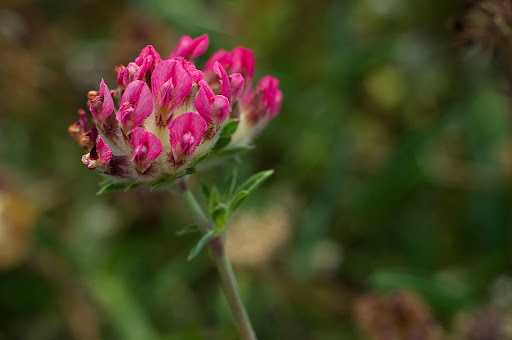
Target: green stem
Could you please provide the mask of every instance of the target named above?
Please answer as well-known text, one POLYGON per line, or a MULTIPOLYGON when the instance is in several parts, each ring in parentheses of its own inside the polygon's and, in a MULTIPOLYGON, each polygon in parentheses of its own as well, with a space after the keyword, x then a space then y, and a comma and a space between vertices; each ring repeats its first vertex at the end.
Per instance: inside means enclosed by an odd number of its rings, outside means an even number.
MULTIPOLYGON (((226 297, 236 323, 240 335, 242 340, 256 340, 256 336, 245 308, 242 301, 235 276, 229 259, 225 251, 224 240, 224 235, 213 238, 210 242, 209 246, 214 257, 217 267, 223 288, 226 297)), ((191 214, 195 223, 206 233, 213 228, 212 224, 203 211, 187 184, 187 178, 185 177, 177 183, 175 191, 178 195, 191 214)))

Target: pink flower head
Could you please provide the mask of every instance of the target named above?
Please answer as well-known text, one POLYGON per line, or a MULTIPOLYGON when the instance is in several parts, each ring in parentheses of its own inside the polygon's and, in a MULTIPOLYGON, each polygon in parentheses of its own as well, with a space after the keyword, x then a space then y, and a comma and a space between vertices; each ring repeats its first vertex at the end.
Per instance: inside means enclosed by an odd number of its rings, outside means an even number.
POLYGON ((148 86, 144 81, 137 80, 130 83, 127 87, 121 99, 121 105, 116 115, 116 119, 121 122, 127 135, 134 127, 141 125, 146 118, 150 116, 153 110, 153 106, 151 92, 148 86))
POLYGON ((193 112, 187 112, 172 120, 168 128, 170 132, 170 140, 172 152, 175 160, 177 160, 180 155, 185 154, 189 156, 193 155, 198 145, 200 144, 202 136, 207 129, 207 125, 204 119, 199 115, 193 112))
POLYGON ((156 66, 161 60, 160 56, 151 45, 144 48, 134 62, 129 63, 127 67, 122 66, 116 67, 116 71, 118 74, 117 83, 122 87, 126 87, 130 83, 135 80, 149 80, 152 72, 156 66))
POLYGON ((158 64, 153 73, 151 81, 154 103, 160 110, 164 122, 169 118, 170 118, 175 109, 182 103, 191 90, 192 84, 192 78, 188 71, 184 68, 179 60, 175 59, 169 59, 158 64))
POLYGON ((251 50, 241 46, 235 47, 230 53, 224 50, 220 50, 213 54, 205 66, 205 72, 215 72, 214 68, 215 62, 219 62, 230 74, 235 73, 240 73, 245 80, 246 86, 251 86, 254 74, 254 64, 255 62, 253 54, 251 50))
POLYGON ((183 57, 184 59, 191 60, 204 53, 208 47, 209 43, 208 35, 205 34, 195 39, 190 38, 192 37, 186 35, 181 38, 175 48, 171 53, 168 58, 179 57, 183 57))
POLYGON ((107 116, 108 117, 114 110, 114 103, 110 91, 102 78, 99 89, 99 92, 91 91, 89 93, 90 105, 89 107, 93 117, 97 122, 101 124, 107 116))
POLYGON ((100 135, 96 144, 91 150, 89 154, 87 154, 82 157, 82 162, 87 165, 90 170, 94 169, 98 167, 105 167, 108 163, 112 157, 112 151, 110 147, 105 143, 101 135, 100 135))
MULTIPOLYGON (((208 124, 212 124, 216 125, 224 121, 227 117, 229 112, 230 104, 228 98, 223 95, 215 95, 211 88, 205 80, 201 80, 199 83, 200 89, 195 100, 195 106, 197 111, 201 116, 208 124)), ((230 95, 230 89, 227 93, 230 95)))
POLYGON ((160 140, 153 134, 140 127, 137 127, 132 130, 131 137, 131 141, 132 157, 131 161, 136 163, 137 169, 141 172, 145 172, 158 157, 162 152, 162 145, 160 140))

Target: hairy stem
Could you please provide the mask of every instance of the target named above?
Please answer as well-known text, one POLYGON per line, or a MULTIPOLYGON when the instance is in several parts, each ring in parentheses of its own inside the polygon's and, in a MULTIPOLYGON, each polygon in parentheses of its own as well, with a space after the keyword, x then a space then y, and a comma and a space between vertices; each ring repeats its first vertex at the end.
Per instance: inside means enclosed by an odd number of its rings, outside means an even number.
MULTIPOLYGON (((223 288, 226 297, 236 323, 241 339, 246 340, 256 340, 256 336, 245 308, 242 301, 235 276, 229 259, 225 251, 224 240, 224 235, 216 237, 210 241, 209 246, 212 254, 215 260, 216 264, 223 288)), ((197 201, 191 190, 189 188, 185 177, 178 182, 174 192, 176 192, 191 214, 194 221, 205 233, 213 228, 212 224, 197 201)))

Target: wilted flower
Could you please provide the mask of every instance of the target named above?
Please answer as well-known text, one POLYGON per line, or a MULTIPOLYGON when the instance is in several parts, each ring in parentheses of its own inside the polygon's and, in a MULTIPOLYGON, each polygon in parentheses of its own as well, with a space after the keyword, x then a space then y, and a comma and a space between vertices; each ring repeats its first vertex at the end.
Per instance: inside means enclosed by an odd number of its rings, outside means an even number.
POLYGON ((114 182, 127 183, 141 182, 150 183, 183 176, 193 164, 211 152, 228 122, 239 121, 237 129, 226 137, 231 140, 222 147, 233 148, 249 144, 253 138, 279 111, 282 100, 282 93, 278 88, 278 80, 270 76, 263 77, 253 91, 251 86, 254 74, 254 57, 251 50, 238 46, 230 52, 222 50, 215 52, 206 65, 204 72, 196 68, 193 60, 206 51, 209 42, 207 34, 194 39, 188 36, 182 37, 167 59, 163 60, 152 46, 147 46, 134 61, 125 66, 116 67, 118 88, 111 92, 102 78, 98 91, 90 91, 88 105, 92 118, 92 123, 89 129, 85 111, 79 110, 80 119, 69 127, 69 132, 87 152, 81 159, 90 169, 96 169, 114 182))

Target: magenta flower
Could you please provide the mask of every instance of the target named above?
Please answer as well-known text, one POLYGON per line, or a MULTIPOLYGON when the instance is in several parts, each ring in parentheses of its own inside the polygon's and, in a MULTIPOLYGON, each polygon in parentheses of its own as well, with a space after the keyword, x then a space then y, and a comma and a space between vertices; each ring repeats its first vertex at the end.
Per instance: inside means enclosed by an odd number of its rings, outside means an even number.
POLYGON ((247 89, 252 83, 254 72, 254 57, 251 50, 241 46, 235 47, 230 53, 224 50, 220 50, 213 54, 205 66, 205 72, 210 74, 215 71, 214 67, 216 62, 220 63, 222 67, 226 69, 230 74, 235 73, 239 73, 243 76, 247 89))
POLYGON ((132 129, 142 124, 144 120, 150 116, 153 111, 153 107, 151 91, 146 83, 139 80, 135 80, 128 85, 121 99, 121 105, 116 115, 116 119, 121 123, 126 134, 129 134, 132 129))
POLYGON ((277 114, 282 104, 282 92, 278 89, 279 81, 275 78, 268 75, 262 78, 258 83, 254 92, 248 92, 245 99, 243 104, 246 109, 246 113, 248 122, 254 125, 263 120, 267 121, 274 118, 277 114))
POLYGON ((153 134, 140 127, 137 127, 132 130, 131 138, 132 156, 131 161, 136 163, 137 167, 140 172, 145 172, 152 164, 158 157, 162 152, 162 145, 160 140, 153 134))
POLYGON ((179 60, 173 59, 169 59, 158 64, 152 76, 151 81, 154 102, 159 111, 159 124, 168 124, 168 120, 172 115, 178 106, 180 106, 192 88, 192 78, 189 72, 184 68, 179 60))
POLYGON ((205 34, 195 39, 190 38, 192 37, 186 35, 181 38, 175 48, 171 53, 168 58, 181 57, 185 59, 189 60, 193 59, 202 54, 207 50, 209 42, 208 36, 205 34))
POLYGON ((90 170, 92 170, 98 167, 104 167, 108 164, 112 157, 112 151, 110 147, 104 142, 102 136, 99 134, 98 141, 95 146, 91 149, 90 153, 83 156, 82 158, 82 162, 87 165, 90 170))
MULTIPOLYGON (((205 121, 209 124, 216 125, 224 121, 227 117, 229 112, 230 104, 228 98, 223 95, 215 95, 214 93, 206 81, 202 80, 199 83, 200 89, 195 100, 195 106, 197 111, 205 121)), ((230 97, 231 92, 229 88, 227 93, 230 97)))
POLYGON ((271 120, 277 115, 282 103, 282 98, 283 94, 279 89, 279 83, 278 79, 268 75, 266 75, 259 81, 256 87, 256 91, 262 91, 262 101, 265 112, 271 120))
POLYGON ((140 55, 136 58, 134 62, 129 63, 127 67, 122 66, 116 67, 116 72, 118 73, 117 82, 121 87, 127 87, 129 83, 135 80, 146 80, 151 78, 151 74, 155 67, 162 60, 151 44, 141 51, 140 55))
POLYGON ((194 112, 188 112, 179 116, 171 122, 168 128, 170 133, 170 140, 172 152, 175 160, 177 161, 180 155, 191 156, 195 151, 198 145, 200 144, 202 136, 207 129, 207 125, 204 119, 194 112))
POLYGON ((236 47, 230 52, 220 50, 213 54, 203 71, 197 68, 192 59, 205 52, 208 46, 208 37, 204 35, 194 39, 184 36, 167 59, 163 61, 152 46, 147 46, 134 61, 116 68, 118 88, 111 92, 102 78, 98 91, 90 91, 88 95, 92 121, 89 132, 85 110, 79 110, 80 119, 69 127, 69 132, 86 151, 81 160, 91 169, 95 169, 114 182, 151 184, 165 179, 181 177, 187 173, 188 167, 208 154, 223 148, 232 148, 249 144, 253 138, 279 111, 282 100, 282 93, 279 89, 277 79, 267 76, 261 79, 253 91, 251 85, 254 73, 254 56, 248 48, 236 47), (238 124, 231 124, 231 128, 224 130, 228 120, 239 120, 238 124), (223 137, 217 148, 213 148, 220 139, 222 133, 223 137), (232 132, 233 126, 238 127, 232 132))
POLYGON ((114 110, 114 103, 111 95, 109 89, 102 78, 99 89, 100 92, 90 91, 88 95, 90 100, 90 105, 89 107, 92 115, 96 121, 102 123, 106 117, 110 115, 114 110))

